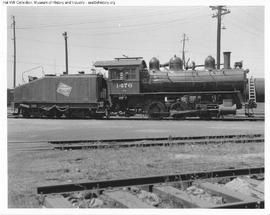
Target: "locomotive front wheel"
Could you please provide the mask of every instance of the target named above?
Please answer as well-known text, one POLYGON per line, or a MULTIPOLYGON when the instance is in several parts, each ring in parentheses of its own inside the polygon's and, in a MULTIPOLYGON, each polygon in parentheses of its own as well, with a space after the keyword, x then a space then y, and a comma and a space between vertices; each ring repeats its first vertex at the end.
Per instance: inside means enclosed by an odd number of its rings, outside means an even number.
POLYGON ((148 116, 152 119, 161 119, 163 118, 162 114, 166 111, 165 105, 160 102, 153 102, 155 103, 151 103, 148 110, 148 116))

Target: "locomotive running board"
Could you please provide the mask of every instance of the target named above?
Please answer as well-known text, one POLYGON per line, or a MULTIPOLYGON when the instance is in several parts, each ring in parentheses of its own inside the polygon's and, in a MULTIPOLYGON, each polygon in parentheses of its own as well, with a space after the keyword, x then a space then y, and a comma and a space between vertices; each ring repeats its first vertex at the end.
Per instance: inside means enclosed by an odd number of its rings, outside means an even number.
POLYGON ((170 111, 170 116, 175 117, 184 117, 190 114, 197 114, 201 111, 197 110, 186 110, 184 111, 170 111))
POLYGON ((209 91, 201 92, 196 91, 192 92, 153 92, 143 93, 137 94, 142 96, 145 95, 160 95, 158 94, 165 95, 179 95, 182 94, 180 95, 190 94, 188 95, 193 94, 193 95, 200 94, 236 94, 241 92, 239 91, 209 91))

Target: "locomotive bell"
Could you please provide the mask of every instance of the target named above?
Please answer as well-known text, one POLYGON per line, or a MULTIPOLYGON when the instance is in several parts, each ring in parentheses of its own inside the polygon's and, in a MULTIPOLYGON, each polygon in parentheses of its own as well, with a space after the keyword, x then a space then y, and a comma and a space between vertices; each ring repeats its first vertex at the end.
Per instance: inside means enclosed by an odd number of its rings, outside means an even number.
POLYGON ((171 58, 169 62, 169 69, 173 71, 181 71, 183 67, 183 63, 181 59, 175 55, 173 55, 175 56, 171 58))
POLYGON ((153 57, 149 62, 149 69, 152 70, 159 70, 160 66, 160 64, 159 60, 155 57, 153 57))
POLYGON ((210 70, 215 69, 215 59, 210 55, 205 59, 205 63, 204 66, 205 64, 205 69, 210 70))

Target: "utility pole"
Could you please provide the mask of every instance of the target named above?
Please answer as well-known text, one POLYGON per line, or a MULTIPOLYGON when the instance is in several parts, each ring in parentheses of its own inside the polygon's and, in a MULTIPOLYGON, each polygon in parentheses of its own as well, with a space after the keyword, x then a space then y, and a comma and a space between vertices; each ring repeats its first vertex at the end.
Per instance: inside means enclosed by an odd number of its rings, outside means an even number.
POLYGON ((66 74, 68 74, 68 54, 67 39, 67 32, 64 32, 63 34, 65 41, 65 53, 66 67, 66 74))
POLYGON ((12 24, 13 28, 13 42, 14 52, 13 56, 14 58, 13 63, 14 63, 13 67, 14 77, 13 84, 13 88, 17 87, 16 86, 16 39, 15 24, 15 16, 12 16, 12 20, 13 20, 12 24))
POLYGON ((182 52, 182 57, 183 63, 184 69, 186 65, 184 64, 186 64, 185 59, 185 41, 188 41, 188 37, 187 39, 185 32, 183 35, 183 39, 180 41, 183 43, 182 52))
POLYGON ((220 51, 221 35, 221 16, 230 13, 230 10, 227 9, 226 6, 211 6, 209 7, 213 10, 217 10, 217 13, 211 17, 213 18, 217 18, 217 69, 220 69, 220 51))
POLYGON ((56 75, 56 59, 54 59, 54 72, 56 75))

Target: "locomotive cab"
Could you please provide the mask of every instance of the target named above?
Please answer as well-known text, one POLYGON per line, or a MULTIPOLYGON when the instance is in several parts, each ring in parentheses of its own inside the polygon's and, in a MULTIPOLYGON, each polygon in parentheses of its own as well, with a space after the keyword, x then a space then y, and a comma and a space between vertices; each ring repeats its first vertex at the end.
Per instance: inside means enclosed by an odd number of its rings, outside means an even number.
POLYGON ((102 67, 107 70, 108 70, 108 88, 111 95, 124 96, 132 94, 136 94, 140 93, 140 72, 146 68, 146 64, 144 60, 143 61, 141 57, 135 57, 133 58, 115 58, 115 60, 109 61, 98 61, 94 64, 96 68, 97 67, 102 67))
POLYGON ((93 65, 96 67, 102 67, 108 71, 108 91, 110 95, 112 110, 117 112, 121 112, 125 113, 130 112, 133 110, 126 108, 133 106, 128 103, 134 100, 130 99, 135 97, 141 93, 141 79, 147 77, 145 74, 148 74, 147 67, 145 61, 140 57, 134 57, 132 58, 115 58, 115 60, 109 61, 98 61, 93 65))
POLYGON ((110 68, 108 72, 109 78, 109 89, 112 95, 113 94, 118 95, 122 95, 124 96, 128 94, 135 94, 140 92, 139 81, 139 68, 135 66, 134 67, 128 66, 130 67, 120 67, 110 68))

